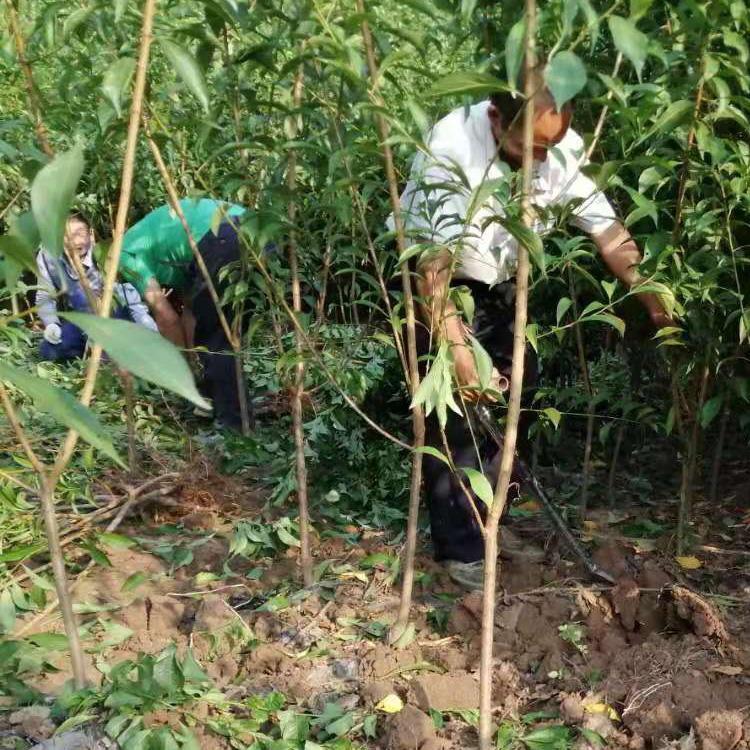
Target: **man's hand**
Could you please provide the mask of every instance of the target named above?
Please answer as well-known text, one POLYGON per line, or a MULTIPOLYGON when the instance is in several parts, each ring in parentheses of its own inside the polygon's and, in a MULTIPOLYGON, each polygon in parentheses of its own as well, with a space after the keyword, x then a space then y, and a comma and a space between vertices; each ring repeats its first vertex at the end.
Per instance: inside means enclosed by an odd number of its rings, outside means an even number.
POLYGON ((507 378, 501 375, 494 366, 487 391, 482 389, 473 354, 470 348, 465 345, 454 345, 452 349, 455 376, 463 397, 470 401, 475 402, 481 400, 494 402, 498 399, 488 390, 503 391, 508 390, 509 384, 507 378))
POLYGON ((61 326, 57 323, 50 323, 45 328, 43 336, 47 342, 53 345, 61 344, 62 336, 61 326))
POLYGON ((665 312, 661 310, 650 311, 650 315, 653 325, 659 330, 668 327, 676 327, 677 323, 665 312))

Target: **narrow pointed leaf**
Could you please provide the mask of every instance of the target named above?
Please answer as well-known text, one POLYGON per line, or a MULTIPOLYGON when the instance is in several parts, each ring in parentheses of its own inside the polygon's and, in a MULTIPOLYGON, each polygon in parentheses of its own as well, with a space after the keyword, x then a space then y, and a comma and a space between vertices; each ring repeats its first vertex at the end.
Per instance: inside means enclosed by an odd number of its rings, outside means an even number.
POLYGON ((10 382, 32 398, 37 409, 48 414, 64 426, 77 431, 82 439, 103 452, 121 466, 125 466, 115 449, 109 434, 91 410, 82 404, 66 391, 24 371, 0 362, 0 380, 10 382))
POLYGON ((202 71, 195 58, 183 48, 171 41, 163 39, 160 44, 170 62, 187 87, 199 101, 205 112, 209 112, 209 99, 208 88, 202 71))
POLYGON ((515 90, 518 76, 521 67, 526 24, 525 26, 525 17, 513 25, 506 40, 505 53, 505 64, 508 84, 511 90, 515 90))
POLYGON ((555 55, 546 66, 544 75, 547 86, 554 99, 558 110, 581 91, 587 82, 587 72, 583 63, 577 55, 570 51, 564 51, 555 55))
POLYGON ((208 404, 198 392, 191 372, 185 360, 176 347, 159 334, 144 327, 128 321, 113 319, 82 313, 64 313, 60 316, 69 320, 84 331, 94 341, 100 344, 113 360, 133 374, 179 395, 199 406, 208 409, 208 404))
POLYGON ((115 23, 119 22, 124 14, 127 8, 128 0, 114 0, 115 18, 115 23))
POLYGON ((50 163, 41 169, 34 178, 31 189, 31 202, 33 214, 40 234, 42 244, 46 250, 57 255, 62 255, 65 226, 68 216, 84 166, 83 148, 79 143, 71 150, 59 155, 50 163))
POLYGON ((633 65, 640 81, 643 67, 648 53, 649 43, 648 37, 636 28, 632 22, 620 16, 611 16, 608 20, 609 27, 616 47, 633 65))
POLYGON ((133 58, 124 57, 112 63, 105 73, 101 87, 103 92, 117 113, 119 118, 122 113, 122 100, 136 67, 136 62, 133 58))
POLYGON ((452 95, 486 95, 496 91, 509 90, 508 86, 495 76, 487 73, 472 71, 451 74, 436 82, 427 93, 427 96, 436 97, 452 95))
POLYGON ((492 507, 494 498, 494 494, 490 483, 484 475, 479 471, 472 468, 462 467, 462 469, 469 479, 471 488, 478 497, 485 505, 488 509, 492 507))

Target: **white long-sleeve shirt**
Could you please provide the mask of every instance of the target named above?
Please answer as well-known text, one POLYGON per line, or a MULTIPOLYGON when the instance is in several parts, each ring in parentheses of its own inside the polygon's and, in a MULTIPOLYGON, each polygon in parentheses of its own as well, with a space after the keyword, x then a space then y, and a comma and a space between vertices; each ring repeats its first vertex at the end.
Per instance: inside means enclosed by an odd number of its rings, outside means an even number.
MULTIPOLYGON (((518 241, 495 217, 506 215, 502 197, 498 200, 498 190, 504 183, 509 184, 508 169, 497 156, 497 147, 488 116, 489 100, 468 108, 457 109, 436 123, 429 135, 427 152, 419 152, 414 159, 408 183, 401 197, 401 212, 405 229, 414 236, 459 251, 455 278, 472 279, 492 285, 510 279, 516 272, 518 241), (472 211, 472 198, 478 196, 483 184, 491 189, 483 200, 476 200, 472 211)), ((607 229, 617 218, 605 195, 580 170, 586 163, 583 139, 570 128, 560 143, 550 151, 545 162, 536 162, 532 186, 532 204, 539 210, 535 230, 540 234, 551 228, 553 221, 545 209, 555 205, 566 205, 577 199, 581 202, 572 210, 571 223, 589 234, 597 234, 607 229)), ((388 228, 394 230, 392 215, 388 220, 388 228)))
MULTIPOLYGON (((59 324, 57 298, 61 292, 65 295, 65 290, 58 289, 53 280, 52 274, 56 272, 56 276, 62 281, 67 273, 73 280, 78 280, 78 275, 66 257, 57 258, 41 249, 36 256, 39 285, 35 297, 35 302, 40 318, 45 326, 54 323, 59 324)), ((123 306, 127 306, 134 322, 154 331, 158 331, 158 327, 148 310, 140 295, 131 283, 116 283, 114 290, 115 297, 123 306)), ((91 248, 81 260, 91 288, 95 295, 100 296, 103 284, 102 276, 94 260, 91 248)))

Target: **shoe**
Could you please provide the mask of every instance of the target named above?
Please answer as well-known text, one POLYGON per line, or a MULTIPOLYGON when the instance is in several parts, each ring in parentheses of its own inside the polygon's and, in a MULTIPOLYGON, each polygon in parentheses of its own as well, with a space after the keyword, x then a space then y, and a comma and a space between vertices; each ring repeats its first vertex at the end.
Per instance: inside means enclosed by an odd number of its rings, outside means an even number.
POLYGON ((471 590, 482 590, 484 582, 484 560, 467 563, 454 560, 449 560, 446 564, 446 568, 451 580, 466 589, 471 590))
POLYGON ((213 408, 210 409, 206 409, 196 405, 193 411, 193 415, 200 418, 209 418, 213 417, 213 408))
POLYGON ((538 562, 546 556, 544 550, 530 542, 521 539, 506 526, 500 526, 499 531, 499 535, 500 557, 507 560, 520 560, 530 562, 538 562))

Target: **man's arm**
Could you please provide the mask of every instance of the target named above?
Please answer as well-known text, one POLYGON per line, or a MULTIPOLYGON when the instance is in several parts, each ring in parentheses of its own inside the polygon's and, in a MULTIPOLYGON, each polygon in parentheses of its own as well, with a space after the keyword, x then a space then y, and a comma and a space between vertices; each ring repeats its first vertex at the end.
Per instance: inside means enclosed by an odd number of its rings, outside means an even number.
POLYGON ((161 286, 153 278, 148 280, 144 296, 146 302, 161 334, 179 348, 185 348, 186 344, 184 333, 179 317, 169 301, 161 286))
MULTIPOLYGON (((606 264, 614 275, 629 287, 636 286, 644 281, 638 271, 638 267, 642 260, 642 256, 635 242, 627 230, 619 222, 615 222, 599 234, 592 235, 593 240, 606 264)), ((647 292, 638 295, 639 300, 647 310, 655 326, 659 328, 674 325, 674 321, 668 316, 659 298, 655 293, 647 292)))
POLYGON ((54 324, 61 324, 57 312, 57 303, 56 298, 53 293, 54 286, 41 252, 37 256, 37 267, 38 287, 35 294, 35 304, 40 318, 45 327, 54 324))
MULTIPOLYGON (((433 341, 437 343, 448 341, 454 363, 455 375, 459 385, 467 390, 469 396, 482 390, 472 350, 467 344, 464 323, 454 304, 449 298, 451 275, 452 255, 447 249, 443 249, 419 264, 416 285, 419 298, 419 312, 432 333, 433 341)), ((499 373, 493 369, 492 387, 501 391, 499 373)))
POLYGON ((133 285, 129 283, 121 283, 120 287, 123 299, 127 305, 133 320, 136 324, 141 325, 153 331, 158 332, 158 326, 150 314, 147 306, 142 299, 140 295, 133 285))

